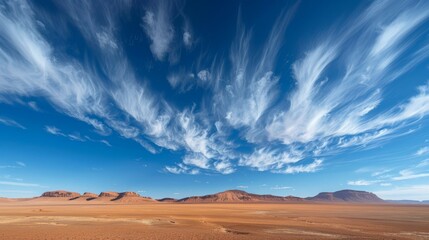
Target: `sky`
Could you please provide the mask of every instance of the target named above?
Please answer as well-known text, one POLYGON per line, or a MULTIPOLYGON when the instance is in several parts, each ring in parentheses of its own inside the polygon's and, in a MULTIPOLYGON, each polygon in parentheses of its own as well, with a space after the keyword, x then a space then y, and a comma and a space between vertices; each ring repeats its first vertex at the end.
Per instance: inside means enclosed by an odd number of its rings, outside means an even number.
POLYGON ((371 191, 385 199, 429 199, 429 1, 268 1, 149 1, 82 1, 0 0, 0 197, 31 197, 49 190, 64 189, 77 192, 132 191, 156 198, 209 194, 230 189, 241 189, 249 192, 308 197, 324 191, 347 189, 371 191))

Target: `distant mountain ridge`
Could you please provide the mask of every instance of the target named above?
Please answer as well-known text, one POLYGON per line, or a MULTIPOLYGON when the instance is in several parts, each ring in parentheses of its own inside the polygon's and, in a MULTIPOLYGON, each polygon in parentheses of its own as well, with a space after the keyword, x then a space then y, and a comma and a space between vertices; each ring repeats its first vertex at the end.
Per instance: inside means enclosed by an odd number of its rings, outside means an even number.
MULTIPOLYGON (((67 201, 79 203, 87 202, 102 203, 108 203, 137 204, 161 202, 164 203, 307 203, 315 202, 334 203, 342 202, 359 203, 417 203, 414 201, 404 201, 400 202, 388 201, 383 200, 373 193, 364 191, 348 190, 344 190, 333 192, 322 192, 313 197, 304 198, 292 196, 278 196, 267 194, 255 194, 240 190, 229 190, 207 195, 186 197, 181 199, 165 198, 155 200, 149 197, 140 196, 137 192, 102 192, 98 195, 94 193, 86 192, 82 195, 76 192, 72 192, 63 190, 57 190, 55 191, 49 191, 44 193, 39 197, 25 200, 32 201, 67 201)), ((2 198, 0 202, 10 202, 17 200, 2 198)), ((424 201, 419 203, 424 203, 424 201)))

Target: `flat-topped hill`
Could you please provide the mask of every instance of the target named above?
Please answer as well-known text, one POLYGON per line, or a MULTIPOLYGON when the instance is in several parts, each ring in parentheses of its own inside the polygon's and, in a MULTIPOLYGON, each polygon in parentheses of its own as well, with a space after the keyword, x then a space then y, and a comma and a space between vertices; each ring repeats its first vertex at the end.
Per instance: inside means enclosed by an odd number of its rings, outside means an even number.
POLYGON ((313 197, 307 198, 309 200, 313 201, 334 202, 355 202, 366 203, 383 202, 383 200, 381 199, 376 195, 370 192, 363 191, 349 190, 340 190, 342 191, 330 192, 323 192, 313 197))

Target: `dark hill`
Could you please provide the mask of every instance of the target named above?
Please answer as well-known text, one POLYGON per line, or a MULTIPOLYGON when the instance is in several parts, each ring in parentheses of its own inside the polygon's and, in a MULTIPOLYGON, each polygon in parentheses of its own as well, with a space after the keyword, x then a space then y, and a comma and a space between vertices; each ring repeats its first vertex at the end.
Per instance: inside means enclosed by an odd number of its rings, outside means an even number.
POLYGON ((316 196, 307 198, 307 200, 313 201, 332 202, 351 202, 370 203, 385 202, 376 195, 370 192, 363 191, 349 190, 340 190, 342 191, 330 192, 322 192, 317 195, 316 196))

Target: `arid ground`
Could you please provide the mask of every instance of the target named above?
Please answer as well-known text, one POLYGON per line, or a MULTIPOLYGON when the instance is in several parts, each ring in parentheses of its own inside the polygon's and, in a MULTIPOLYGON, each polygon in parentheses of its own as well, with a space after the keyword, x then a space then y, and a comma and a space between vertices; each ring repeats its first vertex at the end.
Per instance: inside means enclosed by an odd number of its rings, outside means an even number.
POLYGON ((102 203, 97 204, 52 202, 31 202, 22 201, 0 203, 0 239, 370 239, 429 239, 429 205, 343 204, 302 203, 298 204, 189 204, 167 203, 151 203, 136 205, 129 205, 102 203))

